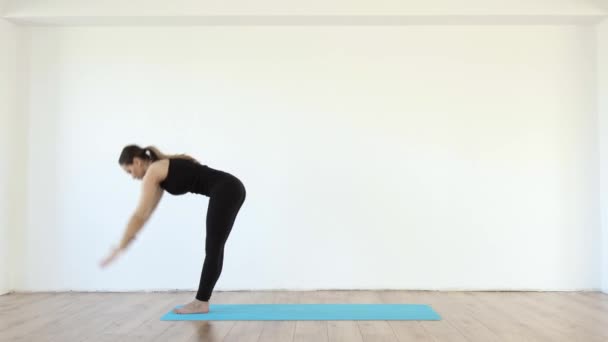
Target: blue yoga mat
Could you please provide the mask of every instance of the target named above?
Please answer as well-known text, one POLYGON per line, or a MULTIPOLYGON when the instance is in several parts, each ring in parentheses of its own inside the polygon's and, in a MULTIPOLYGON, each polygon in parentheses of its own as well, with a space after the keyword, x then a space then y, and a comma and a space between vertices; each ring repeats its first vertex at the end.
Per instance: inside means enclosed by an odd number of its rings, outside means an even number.
POLYGON ((210 312, 205 314, 177 314, 170 311, 161 317, 161 321, 174 321, 179 320, 188 321, 235 320, 251 320, 255 321, 286 320, 441 320, 441 318, 430 306, 421 304, 210 304, 210 312))

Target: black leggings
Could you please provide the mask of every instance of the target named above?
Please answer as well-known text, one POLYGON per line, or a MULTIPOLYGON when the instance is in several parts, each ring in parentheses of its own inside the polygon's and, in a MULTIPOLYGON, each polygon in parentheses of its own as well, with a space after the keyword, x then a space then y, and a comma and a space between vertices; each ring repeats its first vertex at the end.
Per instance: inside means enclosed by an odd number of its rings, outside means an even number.
POLYGON ((242 182, 234 176, 230 176, 227 180, 215 186, 210 193, 206 222, 205 258, 200 279, 198 291, 195 298, 202 301, 208 301, 222 270, 225 245, 237 215, 246 197, 246 191, 242 182))

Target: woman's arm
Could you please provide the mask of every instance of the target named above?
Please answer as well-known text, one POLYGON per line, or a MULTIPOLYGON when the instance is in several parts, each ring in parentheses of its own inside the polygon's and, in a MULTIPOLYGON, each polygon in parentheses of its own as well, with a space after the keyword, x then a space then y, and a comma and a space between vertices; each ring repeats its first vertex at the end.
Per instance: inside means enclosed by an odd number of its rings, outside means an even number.
POLYGON ((119 246, 113 249, 109 255, 101 261, 100 266, 105 267, 115 259, 131 242, 152 214, 160 200, 164 191, 159 184, 159 171, 155 166, 150 166, 145 175, 142 181, 142 190, 139 203, 134 213, 131 217, 128 223, 119 246))
POLYGON ((159 185, 158 180, 151 166, 142 181, 142 190, 139 203, 135 211, 128 222, 125 232, 118 248, 123 250, 127 247, 151 216, 161 199, 164 191, 159 185))

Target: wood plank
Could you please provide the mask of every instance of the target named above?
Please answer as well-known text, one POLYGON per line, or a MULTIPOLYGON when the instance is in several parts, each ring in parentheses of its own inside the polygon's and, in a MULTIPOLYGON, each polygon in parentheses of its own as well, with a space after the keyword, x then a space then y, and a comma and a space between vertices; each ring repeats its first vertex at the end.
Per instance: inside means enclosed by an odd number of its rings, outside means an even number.
POLYGON ((442 317, 441 321, 177 321, 160 321, 160 317, 178 304, 185 304, 194 298, 195 292, 125 293, 16 293, 0 296, 0 341, 86 342, 99 341, 174 341, 178 342, 211 341, 354 341, 541 341, 608 341, 608 295, 597 292, 472 292, 406 291, 267 291, 247 292, 215 292, 211 303, 385 303, 430 304, 442 317))

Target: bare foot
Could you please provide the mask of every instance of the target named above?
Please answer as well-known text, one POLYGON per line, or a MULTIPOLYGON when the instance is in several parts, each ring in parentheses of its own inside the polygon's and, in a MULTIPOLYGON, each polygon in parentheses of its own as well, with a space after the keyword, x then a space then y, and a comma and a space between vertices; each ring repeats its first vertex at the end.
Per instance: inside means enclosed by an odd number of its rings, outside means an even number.
POLYGON ((195 300, 183 306, 184 307, 174 309, 173 312, 179 314, 185 314, 204 313, 208 313, 209 311, 209 302, 204 302, 197 299, 195 299, 195 300))

